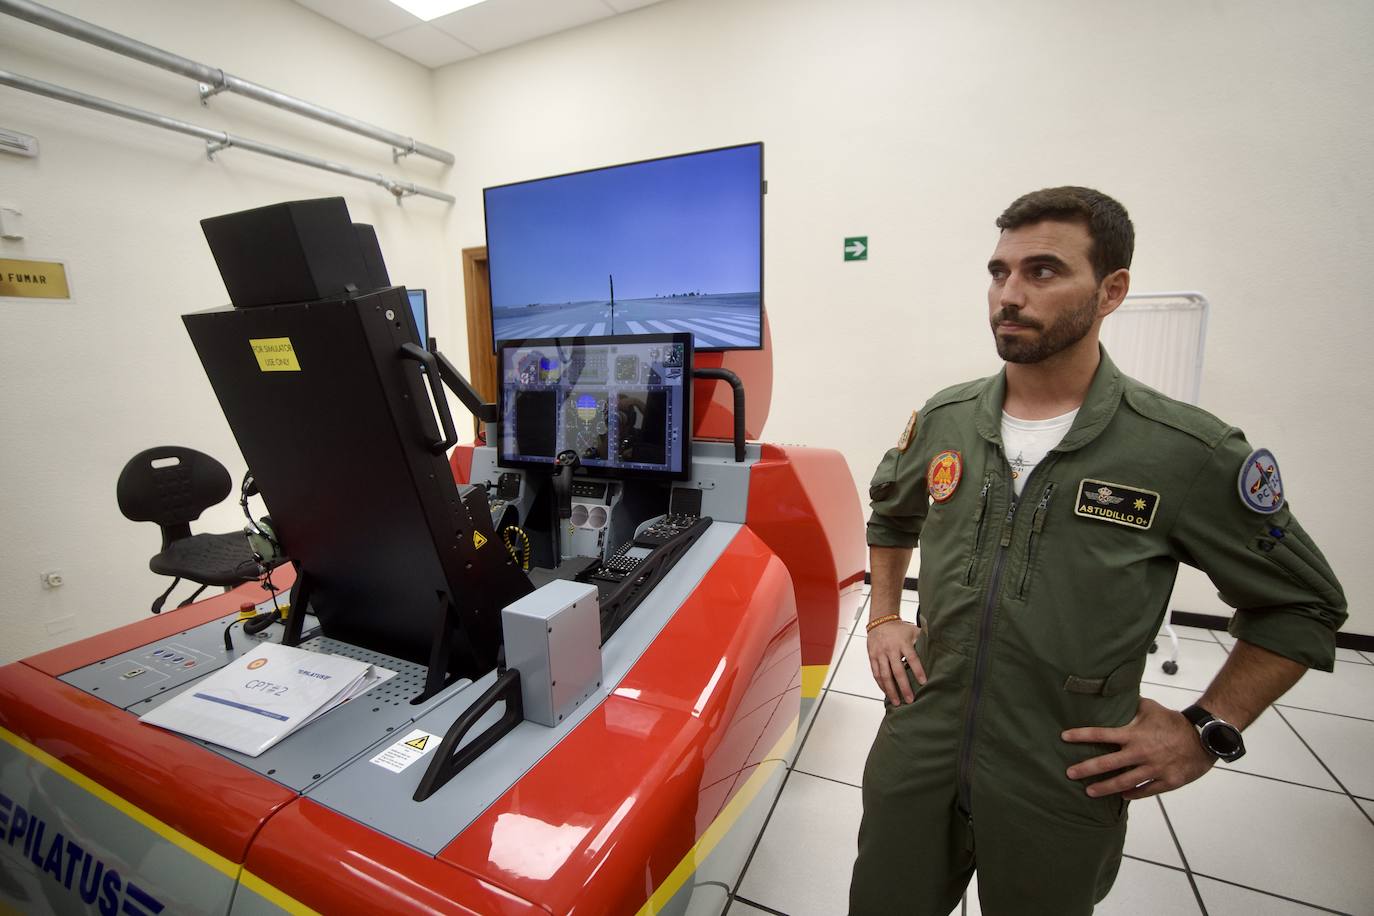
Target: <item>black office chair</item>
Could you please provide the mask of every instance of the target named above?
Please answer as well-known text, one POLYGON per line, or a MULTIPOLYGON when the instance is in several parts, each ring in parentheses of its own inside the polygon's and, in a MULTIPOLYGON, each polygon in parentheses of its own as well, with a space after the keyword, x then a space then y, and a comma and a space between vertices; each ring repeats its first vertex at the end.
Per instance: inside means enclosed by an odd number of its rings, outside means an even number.
MULTIPOLYGON (((213 457, 195 450, 172 445, 145 450, 132 458, 123 468, 117 483, 117 500, 122 513, 131 520, 156 522, 161 528, 162 549, 149 560, 149 568, 156 574, 174 577, 173 583, 152 603, 151 612, 157 614, 182 577, 201 585, 177 607, 192 603, 208 586, 232 587, 259 578, 263 571, 253 555, 243 531, 224 534, 191 534, 190 522, 200 517, 204 510, 222 501, 231 490, 231 478, 225 467, 213 457)), ((265 565, 278 565, 280 559, 265 565)))

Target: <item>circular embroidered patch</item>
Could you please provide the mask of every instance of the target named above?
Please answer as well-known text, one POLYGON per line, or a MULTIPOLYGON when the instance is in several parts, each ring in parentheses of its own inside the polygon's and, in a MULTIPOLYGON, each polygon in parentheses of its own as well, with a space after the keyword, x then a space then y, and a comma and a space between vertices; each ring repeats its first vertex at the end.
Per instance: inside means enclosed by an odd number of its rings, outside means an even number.
POLYGON ((960 481, 962 474, 962 457, 958 451, 945 450, 935 456, 929 464, 927 474, 927 484, 930 497, 936 502, 943 502, 952 497, 960 481))
POLYGON ((1272 453, 1266 449, 1257 449, 1246 458, 1241 468, 1238 479, 1238 490, 1243 503, 1250 509, 1263 514, 1272 514, 1282 508, 1284 499, 1281 477, 1277 462, 1272 453))

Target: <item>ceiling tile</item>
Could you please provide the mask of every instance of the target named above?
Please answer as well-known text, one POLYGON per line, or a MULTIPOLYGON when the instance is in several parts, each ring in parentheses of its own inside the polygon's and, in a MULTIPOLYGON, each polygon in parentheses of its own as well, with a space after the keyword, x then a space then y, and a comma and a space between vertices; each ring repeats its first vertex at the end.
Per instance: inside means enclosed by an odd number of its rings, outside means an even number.
POLYGON ((468 8, 431 21, 432 25, 481 52, 485 52, 507 47, 614 15, 613 9, 599 0, 488 0, 468 8))
POLYGON ((475 56, 477 52, 460 41, 426 24, 421 24, 379 39, 379 43, 428 67, 435 68, 475 56))
POLYGON ((375 39, 418 25, 421 20, 386 0, 295 0, 300 4, 366 37, 375 39))
POLYGON ((603 0, 620 14, 632 10, 637 9, 660 2, 662 0, 603 0))

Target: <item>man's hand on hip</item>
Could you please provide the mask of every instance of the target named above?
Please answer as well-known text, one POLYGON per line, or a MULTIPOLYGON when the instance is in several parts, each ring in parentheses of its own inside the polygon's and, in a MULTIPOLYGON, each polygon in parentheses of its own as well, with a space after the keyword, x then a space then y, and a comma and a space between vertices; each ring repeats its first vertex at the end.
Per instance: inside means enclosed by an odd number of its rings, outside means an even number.
POLYGON ((914 702, 914 694, 904 670, 904 662, 909 665, 918 684, 925 685, 926 676, 914 646, 919 630, 915 624, 901 620, 892 620, 874 627, 867 635, 867 649, 871 670, 876 683, 883 691, 890 703, 898 705, 914 702))
POLYGON ((1202 746, 1196 729, 1182 714, 1142 697, 1136 716, 1125 726, 1114 728, 1087 727, 1067 730, 1061 734, 1063 741, 1114 744, 1120 747, 1118 751, 1091 758, 1068 768, 1065 775, 1075 780, 1121 771, 1116 776, 1088 785, 1086 792, 1094 798, 1121 792, 1128 801, 1145 798, 1181 787, 1205 774, 1216 761, 1202 746))

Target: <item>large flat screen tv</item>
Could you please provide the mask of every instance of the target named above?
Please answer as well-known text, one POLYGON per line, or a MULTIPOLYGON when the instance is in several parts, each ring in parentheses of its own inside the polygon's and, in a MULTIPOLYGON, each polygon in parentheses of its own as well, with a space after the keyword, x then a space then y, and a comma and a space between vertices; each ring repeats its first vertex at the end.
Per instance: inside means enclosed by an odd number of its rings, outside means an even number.
POLYGON ((754 143, 579 172, 484 189, 494 352, 504 340, 634 334, 690 333, 696 350, 760 349, 762 317, 762 143, 754 143))

